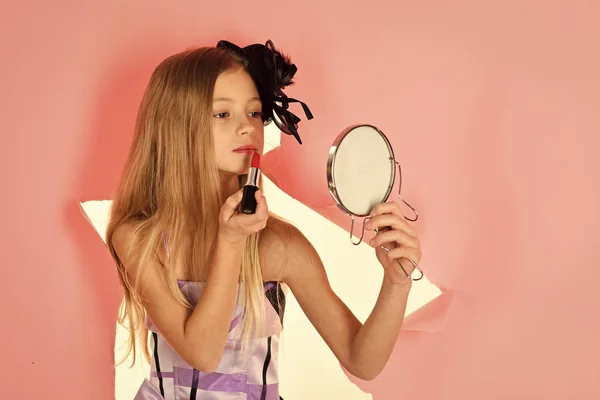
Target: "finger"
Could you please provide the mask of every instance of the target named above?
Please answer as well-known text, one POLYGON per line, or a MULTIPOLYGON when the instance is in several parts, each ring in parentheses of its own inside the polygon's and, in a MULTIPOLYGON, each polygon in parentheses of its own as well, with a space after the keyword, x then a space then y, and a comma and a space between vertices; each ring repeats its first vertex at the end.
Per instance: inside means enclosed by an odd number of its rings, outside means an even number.
POLYGON ((398 217, 402 224, 406 226, 405 230, 411 234, 416 237, 417 233, 408 222, 408 221, 402 211, 399 204, 393 201, 389 202, 383 203, 378 204, 373 208, 369 218, 374 218, 381 215, 394 215, 398 217))
POLYGON ((378 215, 385 214, 395 214, 405 220, 405 217, 400 208, 399 204, 393 201, 389 201, 391 202, 386 202, 378 204, 373 208, 370 214, 371 217, 374 217, 378 215))
MULTIPOLYGON (((395 243, 402 246, 417 248, 419 247, 419 241, 405 232, 400 230, 392 230, 378 233, 369 243, 375 247, 391 243, 395 243)), ((385 246, 389 248, 391 246, 385 246)))
POLYGON ((256 207, 255 213, 250 216, 252 217, 247 219, 248 223, 252 224, 261 219, 264 218, 265 213, 267 208, 266 203, 266 199, 261 191, 257 190, 255 193, 255 198, 257 206, 256 207))
POLYGON ((397 247, 399 248, 391 249, 388 253, 388 257, 391 259, 399 259, 403 258, 411 260, 417 264, 421 261, 421 252, 418 248, 404 247, 397 247))
POLYGON ((256 196, 257 203, 256 216, 258 221, 267 223, 265 222, 268 218, 268 206, 266 200, 266 199, 262 193, 259 194, 259 191, 257 191, 257 198, 256 196))
POLYGON ((242 199, 243 195, 243 191, 239 190, 229 197, 227 199, 221 209, 221 217, 223 221, 227 222, 236 212, 236 210, 242 199))
POLYGON ((395 214, 382 214, 375 217, 369 220, 365 225, 365 229, 370 230, 380 229, 386 227, 390 227, 394 229, 403 231, 407 233, 411 236, 416 237, 417 233, 415 229, 402 217, 395 214))
POLYGON ((256 204, 257 203, 255 212, 252 214, 240 214, 235 217, 238 221, 239 224, 249 231, 256 231, 258 226, 265 223, 268 216, 268 211, 266 201, 266 199, 258 189, 255 193, 256 204))

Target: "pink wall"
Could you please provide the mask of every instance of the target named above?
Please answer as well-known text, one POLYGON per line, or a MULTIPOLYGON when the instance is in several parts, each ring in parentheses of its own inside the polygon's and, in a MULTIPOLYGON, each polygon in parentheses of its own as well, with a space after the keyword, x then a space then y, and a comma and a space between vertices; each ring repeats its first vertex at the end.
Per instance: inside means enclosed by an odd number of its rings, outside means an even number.
POLYGON ((43 392, 46 399, 108 399, 113 397, 113 334, 119 295, 115 271, 100 240, 79 213, 76 201, 111 197, 129 142, 137 103, 152 67, 165 56, 193 44, 213 44, 221 38, 247 42, 269 38, 293 55, 301 70, 291 94, 307 101, 317 118, 303 126, 306 145, 300 149, 286 137, 279 154, 287 159, 275 176, 284 190, 343 225, 347 222, 331 209, 324 179, 325 154, 333 138, 344 126, 362 121, 377 124, 390 136, 405 170, 404 194, 424 215, 419 223, 425 250, 423 265, 431 280, 455 293, 442 333, 404 333, 387 370, 375 382, 359 384, 377 399, 590 399, 599 397, 600 315, 598 251, 600 187, 599 132, 600 85, 598 48, 600 4, 587 1, 505 1, 492 5, 463 0, 460 6, 441 1, 409 2, 344 2, 344 9, 316 0, 293 3, 259 1, 235 12, 219 3, 109 0, 101 3, 66 1, 21 3, 4 7, 0 17, 3 144, 0 148, 0 168, 4 190, 0 206, 4 285, 0 293, 2 332, 0 378, 2 398, 36 398, 43 392), (297 174, 300 163, 307 169, 308 177, 297 174), (321 183, 309 191, 308 180, 321 183))

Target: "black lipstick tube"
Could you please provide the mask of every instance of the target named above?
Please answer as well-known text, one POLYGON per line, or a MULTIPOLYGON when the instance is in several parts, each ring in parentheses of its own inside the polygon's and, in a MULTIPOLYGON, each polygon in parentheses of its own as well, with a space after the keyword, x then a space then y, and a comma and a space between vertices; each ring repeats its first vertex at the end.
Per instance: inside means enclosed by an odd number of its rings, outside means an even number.
POLYGON ((258 184, 260 176, 260 169, 255 167, 251 167, 248 174, 246 183, 243 188, 243 195, 240 206, 240 212, 246 214, 255 214, 257 205, 255 194, 258 189, 258 184))

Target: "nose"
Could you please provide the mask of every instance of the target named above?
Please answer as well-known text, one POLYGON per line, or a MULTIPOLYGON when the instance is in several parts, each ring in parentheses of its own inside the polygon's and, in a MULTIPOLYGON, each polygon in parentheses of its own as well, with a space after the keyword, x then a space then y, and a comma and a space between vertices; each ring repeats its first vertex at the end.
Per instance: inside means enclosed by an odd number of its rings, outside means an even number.
POLYGON ((248 116, 241 116, 239 122, 238 126, 237 131, 236 130, 237 135, 251 134, 255 134, 255 129, 248 116))

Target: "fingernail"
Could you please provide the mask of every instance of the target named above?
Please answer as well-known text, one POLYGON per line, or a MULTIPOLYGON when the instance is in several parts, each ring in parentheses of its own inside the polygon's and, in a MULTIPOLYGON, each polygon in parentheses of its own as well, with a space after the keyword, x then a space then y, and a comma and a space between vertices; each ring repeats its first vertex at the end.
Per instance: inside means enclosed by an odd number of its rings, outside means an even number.
POLYGON ((374 245, 375 241, 374 239, 370 240, 369 243, 370 245, 374 245))

